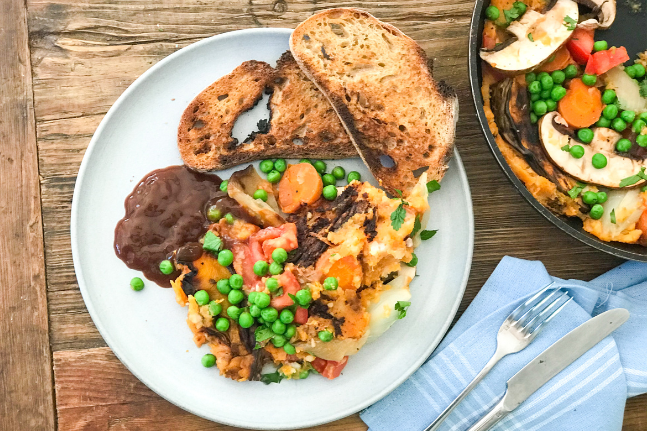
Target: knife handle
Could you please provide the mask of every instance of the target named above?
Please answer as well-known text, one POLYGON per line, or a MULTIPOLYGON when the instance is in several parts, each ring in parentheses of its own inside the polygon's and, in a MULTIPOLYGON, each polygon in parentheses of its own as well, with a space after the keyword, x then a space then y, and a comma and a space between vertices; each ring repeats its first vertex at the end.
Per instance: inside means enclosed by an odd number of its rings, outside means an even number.
POLYGON ((504 397, 482 418, 467 431, 487 431, 511 412, 504 405, 505 397, 504 397))

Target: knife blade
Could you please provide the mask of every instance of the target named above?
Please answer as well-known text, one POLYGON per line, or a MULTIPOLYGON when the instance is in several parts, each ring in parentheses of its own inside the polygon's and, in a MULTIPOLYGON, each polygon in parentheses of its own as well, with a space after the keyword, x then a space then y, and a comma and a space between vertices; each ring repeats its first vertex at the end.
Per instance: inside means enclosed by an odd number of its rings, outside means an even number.
POLYGON ((511 378, 507 381, 507 388, 503 397, 495 407, 485 416, 469 429, 469 431, 486 431, 515 409, 541 387, 572 363, 627 321, 630 315, 627 309, 618 308, 603 313, 587 321, 564 336, 535 358, 511 378))

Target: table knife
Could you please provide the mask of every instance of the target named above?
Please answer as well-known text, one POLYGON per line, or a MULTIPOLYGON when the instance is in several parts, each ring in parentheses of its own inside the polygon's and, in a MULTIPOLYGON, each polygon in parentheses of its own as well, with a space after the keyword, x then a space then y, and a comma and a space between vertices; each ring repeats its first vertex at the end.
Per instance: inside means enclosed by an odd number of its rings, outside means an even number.
POLYGON ((467 431, 485 431, 489 429, 515 409, 523 402, 546 383, 628 320, 630 314, 627 309, 618 308, 603 313, 587 321, 564 336, 534 359, 516 374, 508 380, 506 392, 497 405, 480 420, 467 431))

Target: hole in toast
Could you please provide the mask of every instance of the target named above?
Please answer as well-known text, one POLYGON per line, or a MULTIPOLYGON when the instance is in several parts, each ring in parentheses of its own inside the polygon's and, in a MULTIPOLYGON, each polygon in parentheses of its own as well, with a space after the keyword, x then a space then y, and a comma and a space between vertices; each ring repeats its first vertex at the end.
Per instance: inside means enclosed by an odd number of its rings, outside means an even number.
POLYGON ((386 168, 390 169, 395 167, 395 162, 393 158, 385 154, 384 154, 379 157, 379 158, 381 165, 385 168, 386 168))
POLYGON ((201 129, 206 124, 201 120, 199 119, 193 123, 192 129, 201 129))
POLYGON ((294 144, 298 146, 302 145, 305 143, 301 140, 302 139, 296 138, 292 140, 293 144, 294 144))
POLYGON ((196 113, 199 109, 199 105, 195 105, 193 109, 193 113, 196 113))
POLYGON ((399 125, 399 129, 401 132, 405 132, 406 130, 406 126, 402 125, 399 125))
POLYGON ((258 99, 252 108, 244 112, 236 119, 230 136, 239 142, 249 142, 249 138, 253 139, 252 135, 268 133, 270 126, 270 112, 267 106, 267 102, 270 100, 270 95, 264 93, 261 98, 258 99))
POLYGON ((426 158, 427 158, 431 155, 430 154, 429 152, 425 152, 424 154, 423 152, 423 157, 426 158))
POLYGON ((344 28, 342 25, 335 23, 330 23, 331 31, 336 35, 340 37, 345 37, 346 35, 346 31, 345 33, 344 28))
POLYGON ((217 99, 219 100, 217 101, 221 101, 224 100, 228 98, 228 94, 223 94, 225 95, 219 95, 217 99))
POLYGON ((412 171, 413 175, 415 178, 419 178, 422 174, 428 170, 429 168, 428 166, 424 166, 420 168, 418 168, 412 171))
POLYGON ((326 60, 330 60, 331 57, 327 54, 324 46, 322 44, 321 49, 321 51, 323 56, 326 60))

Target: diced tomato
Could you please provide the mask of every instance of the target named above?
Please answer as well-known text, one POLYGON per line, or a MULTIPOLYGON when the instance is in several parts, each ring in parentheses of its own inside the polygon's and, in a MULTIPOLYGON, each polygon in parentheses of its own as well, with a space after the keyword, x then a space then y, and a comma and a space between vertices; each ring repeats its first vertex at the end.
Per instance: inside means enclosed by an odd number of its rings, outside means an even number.
POLYGON ((297 229, 295 223, 286 223, 278 227, 269 227, 261 230, 252 235, 249 240, 250 244, 262 244, 262 249, 263 257, 259 257, 259 259, 271 261, 271 253, 277 248, 283 248, 287 251, 295 250, 298 246, 297 235, 297 229))
POLYGON ((234 243, 231 248, 234 258, 233 265, 236 272, 242 276, 245 286, 252 290, 257 290, 257 286, 261 285, 261 278, 254 273, 253 266, 255 262, 252 250, 248 245, 241 243, 234 243))
POLYGON ((614 67, 624 63, 630 59, 628 55, 625 47, 612 47, 607 50, 595 52, 589 58, 586 66, 585 73, 599 75, 605 73, 614 67))
POLYGON ((496 45, 496 39, 495 39, 484 33, 482 38, 483 44, 483 48, 490 50, 494 48, 496 45))
POLYGON ((348 356, 346 356, 340 361, 331 361, 317 358, 312 362, 313 368, 323 376, 329 379, 334 379, 340 375, 348 360, 348 356))
POLYGON ((576 28, 566 45, 572 57, 578 64, 582 65, 586 64, 593 49, 594 41, 594 30, 587 30, 580 28, 576 28))
POLYGON ((298 281, 291 271, 286 270, 277 277, 280 285, 283 290, 283 295, 272 298, 271 303, 272 307, 281 310, 286 307, 293 305, 294 301, 290 298, 289 294, 295 295, 301 288, 301 287, 298 281))
POLYGON ((294 322, 299 324, 303 324, 307 323, 308 317, 308 310, 305 308, 297 307, 296 311, 295 312, 294 322))

